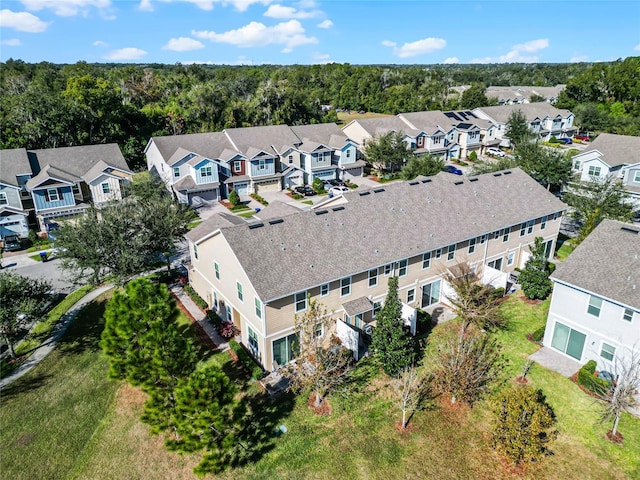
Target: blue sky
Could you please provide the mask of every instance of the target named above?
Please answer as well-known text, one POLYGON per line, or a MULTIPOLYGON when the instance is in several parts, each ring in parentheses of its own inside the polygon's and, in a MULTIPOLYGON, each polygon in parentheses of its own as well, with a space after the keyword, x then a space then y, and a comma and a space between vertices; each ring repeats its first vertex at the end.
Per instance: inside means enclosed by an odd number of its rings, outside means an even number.
POLYGON ((634 1, 446 1, 401 1, 379 0, 356 1, 286 0, 0 0, 0 60, 12 58, 32 62, 74 63, 78 62, 253 64, 308 64, 334 62, 358 64, 403 64, 608 61, 640 54, 640 2, 634 1))

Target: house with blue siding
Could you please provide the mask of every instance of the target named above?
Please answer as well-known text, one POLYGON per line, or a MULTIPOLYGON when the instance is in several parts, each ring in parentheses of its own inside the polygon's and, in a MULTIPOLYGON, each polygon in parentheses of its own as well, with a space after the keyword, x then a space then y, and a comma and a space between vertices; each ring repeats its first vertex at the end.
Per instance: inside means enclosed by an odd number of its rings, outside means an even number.
POLYGON ((92 205, 98 205, 122 198, 125 184, 130 181, 133 173, 129 168, 117 144, 92 145, 33 150, 20 149, 4 150, 0 153, 0 189, 0 203, 6 201, 0 219, 3 235, 16 231, 22 236, 28 236, 28 224, 32 225, 40 232, 48 232, 51 228, 55 228, 59 219, 80 214, 92 205))

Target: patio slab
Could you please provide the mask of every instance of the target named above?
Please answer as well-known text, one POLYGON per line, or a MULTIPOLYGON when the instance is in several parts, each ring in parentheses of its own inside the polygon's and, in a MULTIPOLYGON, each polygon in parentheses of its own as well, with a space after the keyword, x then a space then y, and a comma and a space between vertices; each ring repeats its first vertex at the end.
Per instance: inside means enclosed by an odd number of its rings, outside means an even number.
POLYGON ((528 357, 544 367, 545 367, 554 371, 566 377, 570 377, 580 369, 582 365, 577 361, 569 358, 547 347, 543 347, 528 357))

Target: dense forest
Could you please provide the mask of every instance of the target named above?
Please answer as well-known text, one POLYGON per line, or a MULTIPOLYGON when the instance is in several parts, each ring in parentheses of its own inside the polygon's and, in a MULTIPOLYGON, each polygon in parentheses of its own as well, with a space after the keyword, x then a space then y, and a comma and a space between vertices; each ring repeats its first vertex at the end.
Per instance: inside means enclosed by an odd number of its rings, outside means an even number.
POLYGON ((567 86, 557 105, 575 111, 580 124, 589 130, 638 135, 640 131, 640 56, 614 62, 589 64, 416 65, 411 66, 334 64, 301 66, 227 66, 140 64, 87 64, 59 65, 48 63, 29 64, 18 60, 9 60, 0 67, 0 147, 5 148, 27 147, 31 149, 110 142, 118 142, 133 168, 142 166, 142 151, 150 136, 214 131, 229 127, 281 124, 301 124, 337 121, 335 110, 325 110, 322 106, 393 114, 419 110, 469 108, 463 97, 451 94, 451 86, 472 84, 477 87, 520 85, 553 86, 566 82, 567 86))

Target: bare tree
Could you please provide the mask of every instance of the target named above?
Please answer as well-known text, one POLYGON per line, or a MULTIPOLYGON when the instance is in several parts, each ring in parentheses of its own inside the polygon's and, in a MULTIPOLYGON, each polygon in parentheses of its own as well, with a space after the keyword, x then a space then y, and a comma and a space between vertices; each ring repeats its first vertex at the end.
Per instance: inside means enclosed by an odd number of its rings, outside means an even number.
POLYGON ((352 369, 353 359, 351 352, 340 345, 340 341, 332 335, 335 323, 324 307, 313 299, 304 315, 295 317, 295 329, 299 340, 299 352, 295 361, 285 367, 285 375, 289 377, 292 383, 291 388, 298 392, 310 388, 315 396, 314 406, 319 407, 330 390, 340 384, 346 374, 352 369))
POLYGON ((469 326, 473 324, 482 329, 499 326, 504 323, 504 319, 500 313, 495 291, 490 285, 484 285, 478 273, 465 261, 461 261, 447 268, 441 274, 453 289, 454 294, 446 296, 461 321, 461 333, 466 332, 469 326))
POLYGON ((618 433, 618 426, 622 412, 628 412, 638 404, 637 396, 640 395, 640 350, 634 348, 628 355, 616 360, 614 367, 614 384, 612 388, 605 398, 607 400, 602 415, 603 420, 609 420, 613 419, 613 424, 611 432, 611 436, 615 438, 618 433))
POLYGON ((417 368, 413 366, 408 366, 403 369, 399 378, 394 380, 392 384, 398 396, 398 405, 402 413, 402 418, 401 429, 405 429, 413 413, 419 409, 426 393, 425 388, 426 383, 422 372, 417 368))

